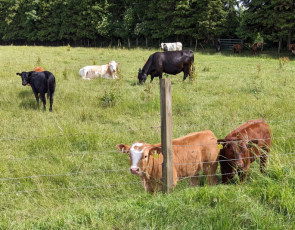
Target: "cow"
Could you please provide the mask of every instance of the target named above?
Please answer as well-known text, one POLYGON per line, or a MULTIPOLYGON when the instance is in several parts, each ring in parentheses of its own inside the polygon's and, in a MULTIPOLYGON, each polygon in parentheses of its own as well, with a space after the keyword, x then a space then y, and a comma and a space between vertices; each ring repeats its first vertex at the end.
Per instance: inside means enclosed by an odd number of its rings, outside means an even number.
POLYGON ((218 41, 215 43, 216 51, 217 52, 221 51, 221 45, 220 41, 218 41))
POLYGON ((252 54, 256 54, 257 50, 262 44, 267 44, 265 43, 254 43, 252 47, 252 54))
MULTIPOLYGON (((185 177, 191 177, 191 183, 194 187, 199 185, 199 173, 203 170, 207 178, 207 185, 214 185, 217 183, 217 179, 215 175, 218 164, 218 155, 219 151, 217 147, 217 140, 214 134, 209 130, 204 130, 206 131, 195 132, 179 138, 172 141, 173 159, 173 189, 176 185, 178 180, 185 177)), ((123 153, 128 153, 129 155, 130 168, 129 169, 130 173, 139 177, 145 190, 150 193, 162 190, 161 180, 162 176, 162 169, 163 157, 161 147, 161 143, 155 144, 154 145, 136 141, 130 146, 123 144, 117 144, 117 149, 123 153)))
POLYGON ((21 76, 23 86, 30 85, 31 85, 33 91, 38 105, 39 105, 39 98, 38 93, 40 93, 40 96, 43 103, 44 109, 46 109, 46 104, 45 93, 47 93, 47 98, 50 98, 50 107, 49 111, 51 112, 52 111, 53 97, 56 85, 55 78, 53 74, 51 72, 47 71, 40 72, 30 71, 32 72, 27 72, 17 73, 15 74, 21 76))
POLYGON ((116 75, 116 70, 118 65, 120 65, 120 63, 116 63, 115 61, 111 61, 105 65, 96 65, 83 67, 83 68, 79 70, 79 74, 83 79, 87 79, 89 80, 100 77, 102 78, 111 79, 118 79, 118 77, 116 75))
POLYGON ((242 45, 240 44, 234 44, 232 48, 233 52, 233 53, 237 53, 238 50, 240 55, 241 52, 242 50, 242 45))
POLYGON ((244 182, 251 165, 256 159, 260 158, 260 169, 261 173, 265 173, 267 165, 268 155, 270 153, 271 143, 271 133, 270 128, 266 121, 262 119, 256 120, 251 120, 232 131, 223 139, 219 139, 218 142, 221 146, 220 154, 219 159, 222 177, 222 183, 228 183, 229 179, 232 179, 237 172, 239 177, 241 182, 244 182))
POLYGON ((148 75, 151 75, 151 83, 155 77, 159 76, 161 80, 163 72, 169 74, 175 75, 181 72, 184 72, 183 82, 189 74, 191 76, 191 69, 194 62, 194 54, 192 50, 184 50, 182 51, 159 52, 157 52, 151 55, 150 56, 145 64, 141 70, 140 68, 138 74, 139 84, 143 84, 146 80, 148 75))
POLYGON ((295 54, 295 43, 293 44, 289 44, 289 50, 291 50, 293 54, 294 52, 295 54))
POLYGON ((37 72, 41 72, 45 71, 45 69, 39 66, 37 67, 36 67, 32 70, 37 72))
POLYGON ((173 43, 161 43, 161 48, 165 51, 173 51, 182 50, 182 43, 180 42, 177 42, 173 43))

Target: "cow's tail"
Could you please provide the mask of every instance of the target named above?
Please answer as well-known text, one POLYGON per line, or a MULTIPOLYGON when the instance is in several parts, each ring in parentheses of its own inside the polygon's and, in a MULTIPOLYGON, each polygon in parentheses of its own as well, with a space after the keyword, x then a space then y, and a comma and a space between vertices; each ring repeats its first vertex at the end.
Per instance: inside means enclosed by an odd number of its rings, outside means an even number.
POLYGON ((46 72, 47 84, 47 99, 51 98, 50 97, 50 77, 48 73, 49 72, 46 72))

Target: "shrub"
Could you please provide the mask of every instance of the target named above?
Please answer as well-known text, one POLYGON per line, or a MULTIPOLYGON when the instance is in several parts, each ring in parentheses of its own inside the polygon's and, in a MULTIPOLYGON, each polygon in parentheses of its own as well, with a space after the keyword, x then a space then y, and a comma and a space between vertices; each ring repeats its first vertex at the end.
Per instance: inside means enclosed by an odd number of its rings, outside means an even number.
POLYGON ((109 91, 106 89, 104 94, 101 99, 100 97, 101 105, 104 107, 111 107, 116 105, 117 101, 120 97, 119 93, 118 95, 118 90, 112 89, 109 91))

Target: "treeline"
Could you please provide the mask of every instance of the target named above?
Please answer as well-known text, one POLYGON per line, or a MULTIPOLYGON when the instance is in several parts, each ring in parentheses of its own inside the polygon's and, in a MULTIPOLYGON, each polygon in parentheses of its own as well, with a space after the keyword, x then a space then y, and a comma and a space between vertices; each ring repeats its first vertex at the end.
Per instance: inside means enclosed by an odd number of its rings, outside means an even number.
POLYGON ((187 46, 193 46, 197 44, 211 44, 219 38, 240 38, 249 43, 261 41, 270 41, 284 47, 292 41, 295 18, 295 0, 170 0, 0 0, 0 44, 32 44, 53 45, 100 46, 117 45, 121 43, 125 45, 158 45, 162 41, 181 41, 187 46))

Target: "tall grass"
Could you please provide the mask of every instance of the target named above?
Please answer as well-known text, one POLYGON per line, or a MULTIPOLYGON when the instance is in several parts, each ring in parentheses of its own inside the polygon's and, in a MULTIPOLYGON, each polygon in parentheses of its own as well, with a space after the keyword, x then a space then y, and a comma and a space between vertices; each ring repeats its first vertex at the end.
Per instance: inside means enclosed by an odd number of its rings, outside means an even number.
POLYGON ((209 129, 219 138, 223 138, 241 122, 252 119, 263 118, 270 122, 273 137, 285 137, 272 140, 272 150, 267 175, 260 175, 258 163, 253 163, 245 184, 218 185, 213 187, 207 187, 203 179, 199 188, 191 188, 187 180, 181 181, 172 194, 164 196, 160 193, 152 195, 146 193, 137 177, 130 175, 127 155, 117 152, 115 146, 120 143, 130 144, 136 140, 152 143, 160 143, 160 130, 156 127, 160 125, 159 83, 157 78, 152 84, 138 85, 138 81, 135 77, 149 55, 156 51, 151 49, 94 49, 66 47, 34 47, 1 46, 0 51, 1 55, 0 68, 0 113, 1 121, 0 138, 9 138, 0 141, 1 153, 0 178, 36 177, 20 179, 0 180, 0 228, 5 229, 157 229, 240 229, 244 228, 275 229, 293 229, 295 209, 294 191, 295 179, 294 164, 295 156, 281 154, 294 152, 294 139, 287 136, 294 136, 295 123, 294 118, 294 58, 290 55, 290 63, 282 68, 278 68, 279 57, 267 52, 253 57, 247 54, 233 56, 230 51, 217 54, 208 50, 202 53, 195 53, 195 71, 199 75, 191 81, 187 80, 182 82, 183 75, 170 76, 172 83, 173 125, 173 137, 177 138, 191 132, 209 129), (57 84, 52 113, 43 110, 42 106, 37 107, 31 87, 21 85, 21 80, 15 73, 32 70, 36 65, 36 59, 41 66, 55 75, 57 84), (81 79, 78 73, 80 68, 92 64, 94 59, 97 64, 105 64, 112 60, 120 63, 120 80, 97 79, 90 81, 81 79), (119 96, 113 106, 102 106, 102 100, 110 89, 119 96), (40 177, 36 175, 70 174, 72 175, 40 177), (209 66, 211 71, 201 71, 209 66), (8 139, 28 137, 28 139, 8 139))

